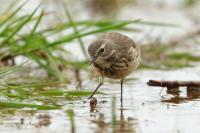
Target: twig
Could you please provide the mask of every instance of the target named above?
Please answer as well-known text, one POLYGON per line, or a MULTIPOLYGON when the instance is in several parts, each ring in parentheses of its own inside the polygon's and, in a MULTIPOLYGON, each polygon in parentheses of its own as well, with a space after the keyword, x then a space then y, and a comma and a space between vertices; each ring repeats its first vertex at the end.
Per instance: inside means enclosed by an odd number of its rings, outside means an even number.
POLYGON ((196 87, 200 87, 200 81, 170 81, 156 80, 150 80, 146 83, 150 86, 154 86, 163 87, 178 87, 183 86, 192 87, 190 86, 196 87))

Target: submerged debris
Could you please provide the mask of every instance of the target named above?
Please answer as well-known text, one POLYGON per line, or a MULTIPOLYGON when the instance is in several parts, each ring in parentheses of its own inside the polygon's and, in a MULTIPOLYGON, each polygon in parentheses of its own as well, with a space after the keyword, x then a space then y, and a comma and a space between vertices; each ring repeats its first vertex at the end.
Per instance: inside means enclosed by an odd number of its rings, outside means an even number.
POLYGON ((172 81, 156 80, 148 80, 150 81, 146 83, 150 86, 162 87, 166 87, 167 89, 167 94, 170 94, 176 97, 173 97, 167 100, 163 100, 162 102, 169 102, 178 104, 179 103, 187 100, 191 100, 198 99, 200 96, 200 81, 172 81), (182 87, 186 87, 186 97, 184 97, 180 96, 180 92, 179 88, 182 87))
POLYGON ((97 99, 94 97, 92 97, 90 101, 90 108, 92 111, 95 107, 96 108, 97 103, 97 99))
POLYGON ((37 127, 40 128, 38 127, 49 126, 51 123, 51 116, 47 114, 45 114, 41 115, 43 114, 39 115, 37 118, 39 119, 39 121, 36 125, 36 127, 37 127))
POLYGON ((20 124, 23 125, 25 120, 24 118, 20 118, 20 124))

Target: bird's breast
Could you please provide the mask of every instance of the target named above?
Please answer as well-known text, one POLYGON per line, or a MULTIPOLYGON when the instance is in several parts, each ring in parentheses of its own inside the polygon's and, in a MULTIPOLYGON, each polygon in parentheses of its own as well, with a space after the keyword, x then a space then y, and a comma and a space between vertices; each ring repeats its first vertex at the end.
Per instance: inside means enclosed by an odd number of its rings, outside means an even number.
POLYGON ((95 66, 94 64, 95 69, 101 76, 110 78, 115 79, 121 79, 125 77, 131 73, 135 68, 134 65, 135 67, 135 63, 133 61, 127 62, 125 60, 121 60, 123 61, 115 62, 109 63, 111 64, 107 67, 102 67, 96 64, 95 66))

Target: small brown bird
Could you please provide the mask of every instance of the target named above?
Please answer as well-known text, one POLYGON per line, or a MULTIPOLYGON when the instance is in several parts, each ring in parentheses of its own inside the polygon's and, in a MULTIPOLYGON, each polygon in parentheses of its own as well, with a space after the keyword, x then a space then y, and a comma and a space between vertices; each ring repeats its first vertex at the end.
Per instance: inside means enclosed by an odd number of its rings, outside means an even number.
POLYGON ((135 70, 138 66, 140 62, 140 50, 138 46, 136 46, 133 40, 126 36, 116 32, 108 32, 98 39, 91 44, 90 45, 88 49, 89 54, 91 59, 91 63, 94 68, 100 76, 100 82, 96 89, 94 91, 88 99, 92 98, 95 93, 98 89, 104 82, 104 77, 106 77, 114 79, 121 79, 121 103, 123 99, 123 82, 125 77, 135 70))

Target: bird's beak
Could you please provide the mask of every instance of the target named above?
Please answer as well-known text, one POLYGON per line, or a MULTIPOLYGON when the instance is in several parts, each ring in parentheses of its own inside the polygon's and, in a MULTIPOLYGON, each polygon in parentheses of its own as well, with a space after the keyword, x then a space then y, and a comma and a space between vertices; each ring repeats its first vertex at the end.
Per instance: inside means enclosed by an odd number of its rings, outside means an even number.
POLYGON ((95 59, 94 57, 90 59, 90 65, 94 63, 95 59))

